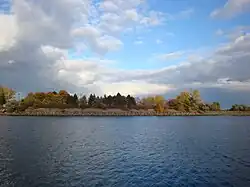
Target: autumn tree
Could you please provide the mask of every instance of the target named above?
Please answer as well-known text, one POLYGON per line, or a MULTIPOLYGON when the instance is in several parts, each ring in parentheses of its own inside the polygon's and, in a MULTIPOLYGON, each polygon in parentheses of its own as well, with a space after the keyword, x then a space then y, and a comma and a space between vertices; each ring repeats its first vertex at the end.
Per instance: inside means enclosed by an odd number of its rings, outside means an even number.
POLYGON ((156 105, 155 98, 151 96, 144 98, 141 100, 141 102, 145 109, 153 109, 155 106, 156 105))
POLYGON ((155 107, 154 106, 155 111, 159 113, 163 113, 165 110, 164 111, 164 107, 161 103, 157 103, 155 107))
POLYGON ((220 109, 220 103, 218 102, 213 102, 210 107, 211 110, 214 111, 219 111, 220 109))
POLYGON ((62 97, 59 97, 62 99, 62 103, 65 104, 66 104, 68 100, 69 94, 68 92, 64 90, 60 90, 58 94, 62 97))
POLYGON ((193 102, 197 104, 203 103, 202 102, 202 101, 199 90, 193 90, 191 93, 191 97, 193 102))
POLYGON ((160 106, 164 108, 165 100, 163 96, 157 95, 155 96, 150 96, 142 99, 141 102, 145 109, 155 109, 156 105, 162 105, 160 106))
POLYGON ((181 92, 180 95, 178 95, 176 99, 177 99, 178 103, 179 107, 178 105, 178 110, 183 111, 190 111, 191 109, 191 94, 188 92, 181 92))
POLYGON ((177 99, 169 99, 167 102, 167 104, 170 110, 171 109, 177 110, 178 108, 178 104, 179 104, 177 99))
POLYGON ((13 99, 15 96, 16 92, 12 89, 5 86, 1 86, 0 84, 0 88, 4 94, 5 98, 5 102, 9 102, 8 101, 13 99))

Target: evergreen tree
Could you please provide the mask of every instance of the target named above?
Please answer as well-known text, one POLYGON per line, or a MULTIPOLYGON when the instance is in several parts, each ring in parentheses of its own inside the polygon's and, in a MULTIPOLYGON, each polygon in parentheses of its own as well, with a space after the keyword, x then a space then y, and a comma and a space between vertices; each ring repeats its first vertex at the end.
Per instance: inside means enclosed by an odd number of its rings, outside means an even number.
POLYGON ((88 105, 89 107, 93 107, 95 102, 96 97, 95 96, 95 95, 90 94, 88 101, 88 105))
POLYGON ((6 102, 4 91, 3 89, 0 89, 0 105, 4 105, 6 102))
POLYGON ((85 95, 83 95, 81 99, 80 97, 79 104, 80 108, 84 109, 85 108, 87 107, 88 103, 87 104, 87 99, 85 95))
POLYGON ((78 97, 75 93, 73 97, 74 98, 74 102, 77 106, 78 102, 78 97))

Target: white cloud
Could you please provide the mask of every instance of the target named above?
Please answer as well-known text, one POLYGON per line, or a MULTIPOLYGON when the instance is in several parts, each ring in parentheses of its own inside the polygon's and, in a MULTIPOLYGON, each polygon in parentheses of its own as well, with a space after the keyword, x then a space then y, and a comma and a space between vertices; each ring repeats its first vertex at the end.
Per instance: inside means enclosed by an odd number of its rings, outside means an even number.
POLYGON ((114 37, 107 35, 105 35, 100 29, 99 31, 96 27, 89 25, 84 26, 86 27, 77 28, 72 31, 72 35, 78 38, 78 39, 82 39, 90 48, 90 49, 99 54, 101 54, 103 55, 110 51, 117 50, 123 45, 122 41, 114 37))
POLYGON ((77 28, 72 31, 72 35, 76 37, 80 37, 93 38, 100 37, 101 35, 101 31, 99 30, 95 27, 91 25, 85 25, 87 26, 77 28))
POLYGON ((119 9, 117 5, 112 1, 106 0, 107 1, 103 1, 100 5, 101 10, 109 12, 115 12, 119 11, 119 9))
POLYGON ((138 21, 139 17, 139 16, 136 9, 128 9, 130 10, 126 10, 125 13, 127 19, 130 20, 134 21, 138 21))
POLYGON ((89 89, 95 91, 95 93, 102 95, 105 93, 108 95, 113 95, 117 94, 118 90, 121 94, 127 95, 129 94, 135 96, 139 96, 155 94, 163 94, 173 89, 171 86, 164 84, 156 84, 148 83, 144 81, 130 81, 126 82, 122 82, 116 83, 118 82, 112 83, 98 82, 94 84, 88 86, 89 89))
POLYGON ((160 60, 165 61, 176 59, 181 57, 181 56, 185 53, 181 51, 175 51, 177 52, 173 52, 164 54, 160 54, 155 57, 160 60))
POLYGON ((143 41, 142 40, 138 40, 134 42, 135 45, 139 45, 143 44, 143 41))
POLYGON ((237 38, 241 36, 243 36, 250 32, 250 26, 238 26, 232 29, 224 30, 222 30, 220 29, 216 31, 216 34, 220 36, 223 36, 231 40, 235 40, 237 38))
MULTIPOLYGON (((116 10, 115 6, 98 4, 93 5, 89 0, 54 0, 49 4, 44 1, 30 1, 20 0, 13 2, 13 14, 0 15, 0 25, 5 25, 0 31, 0 76, 1 84, 5 84, 20 91, 43 91, 57 89, 66 89, 72 92, 94 92, 98 94, 119 92, 137 95, 146 94, 159 94, 187 87, 209 87, 236 90, 249 90, 249 71, 250 67, 249 58, 250 39, 249 34, 239 35, 230 38, 228 43, 215 49, 210 55, 205 56, 199 53, 190 55, 186 62, 172 66, 154 70, 127 70, 114 68, 113 62, 103 57, 75 59, 71 59, 69 49, 88 48, 91 53, 104 54, 121 48, 123 44, 116 32, 129 30, 133 32, 135 26, 149 27, 163 24, 163 14, 158 12, 144 12, 138 11, 137 6, 141 5, 142 1, 126 0, 108 0, 120 9, 116 10), (101 6, 104 12, 100 11, 101 6)), ((157 55, 161 60, 177 59, 183 55, 182 50, 170 53, 157 55)))
MULTIPOLYGON (((190 88, 194 87, 207 88, 220 88, 234 90, 250 90, 249 83, 250 77, 249 73, 250 63, 249 64, 250 53, 248 49, 250 48, 250 35, 246 35, 238 38, 237 39, 217 48, 210 56, 206 57, 202 57, 198 55, 188 58, 186 63, 182 63, 178 65, 171 66, 164 68, 156 70, 123 72, 118 72, 115 77, 117 77, 116 81, 143 80, 151 83, 158 84, 164 84, 171 85, 177 88, 190 88)), ((175 57, 176 55, 175 53, 171 53, 166 55, 167 59, 175 57)))
POLYGON ((215 17, 224 18, 231 18, 240 14, 246 11, 249 11, 250 9, 250 0, 227 0, 226 4, 222 7, 213 11, 211 14, 211 17, 217 18, 215 17))
POLYGON ((185 9, 173 14, 165 14, 165 16, 166 16, 168 20, 178 20, 187 19, 191 17, 195 12, 195 9, 193 8, 188 8, 186 9, 185 9))
POLYGON ((140 23, 146 26, 155 26, 163 24, 166 20, 165 16, 167 16, 163 13, 162 12, 150 11, 148 16, 145 16, 141 18, 140 23))
POLYGON ((169 37, 174 37, 176 35, 174 33, 170 32, 166 32, 166 34, 165 35, 169 37))
POLYGON ((221 36, 224 34, 223 30, 219 29, 216 31, 216 35, 221 36))
POLYGON ((15 39, 14 39, 17 34, 17 27, 16 23, 14 19, 14 16, 6 15, 2 14, 2 16, 0 13, 0 23, 1 27, 0 36, 0 50, 3 49, 7 49, 13 45, 14 45, 15 39))
POLYGON ((100 17, 99 27, 105 32, 106 32, 118 33, 125 32, 128 27, 131 30, 135 29, 139 25, 146 27, 157 26, 163 24, 164 20, 164 14, 160 12, 154 11, 145 12, 141 10, 140 11, 140 7, 144 5, 145 2, 141 0, 108 0, 106 1, 102 1, 99 6, 103 12, 103 13, 100 17))
POLYGON ((162 40, 158 39, 156 41, 157 44, 162 44, 164 42, 162 40))
POLYGON ((183 10, 178 13, 175 17, 177 19, 190 18, 190 16, 194 14, 194 9, 193 8, 190 8, 183 10))

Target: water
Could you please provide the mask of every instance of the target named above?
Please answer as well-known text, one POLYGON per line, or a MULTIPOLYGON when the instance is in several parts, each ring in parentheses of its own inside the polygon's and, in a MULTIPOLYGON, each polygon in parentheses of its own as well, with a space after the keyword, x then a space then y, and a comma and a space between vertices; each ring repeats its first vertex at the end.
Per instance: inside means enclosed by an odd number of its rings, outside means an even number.
POLYGON ((197 186, 206 187, 227 186, 245 187, 250 186, 250 117, 116 117, 91 117, 87 118, 73 117, 0 117, 0 187, 6 187, 10 186, 25 187, 50 186, 52 187, 65 186, 69 187, 74 186, 78 187, 85 186, 115 186, 119 187, 128 186, 165 186, 197 186))

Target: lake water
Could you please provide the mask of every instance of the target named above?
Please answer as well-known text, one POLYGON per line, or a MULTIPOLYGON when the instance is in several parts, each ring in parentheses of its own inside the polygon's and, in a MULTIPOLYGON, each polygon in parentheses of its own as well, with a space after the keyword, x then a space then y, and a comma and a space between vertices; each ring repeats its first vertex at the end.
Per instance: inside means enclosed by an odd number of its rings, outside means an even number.
POLYGON ((209 187, 226 186, 246 187, 250 185, 250 117, 116 117, 0 117, 0 187, 26 187, 49 186, 53 187, 64 186, 68 187, 97 186, 115 186, 120 187, 145 186, 160 186, 164 187, 187 186, 209 187))

